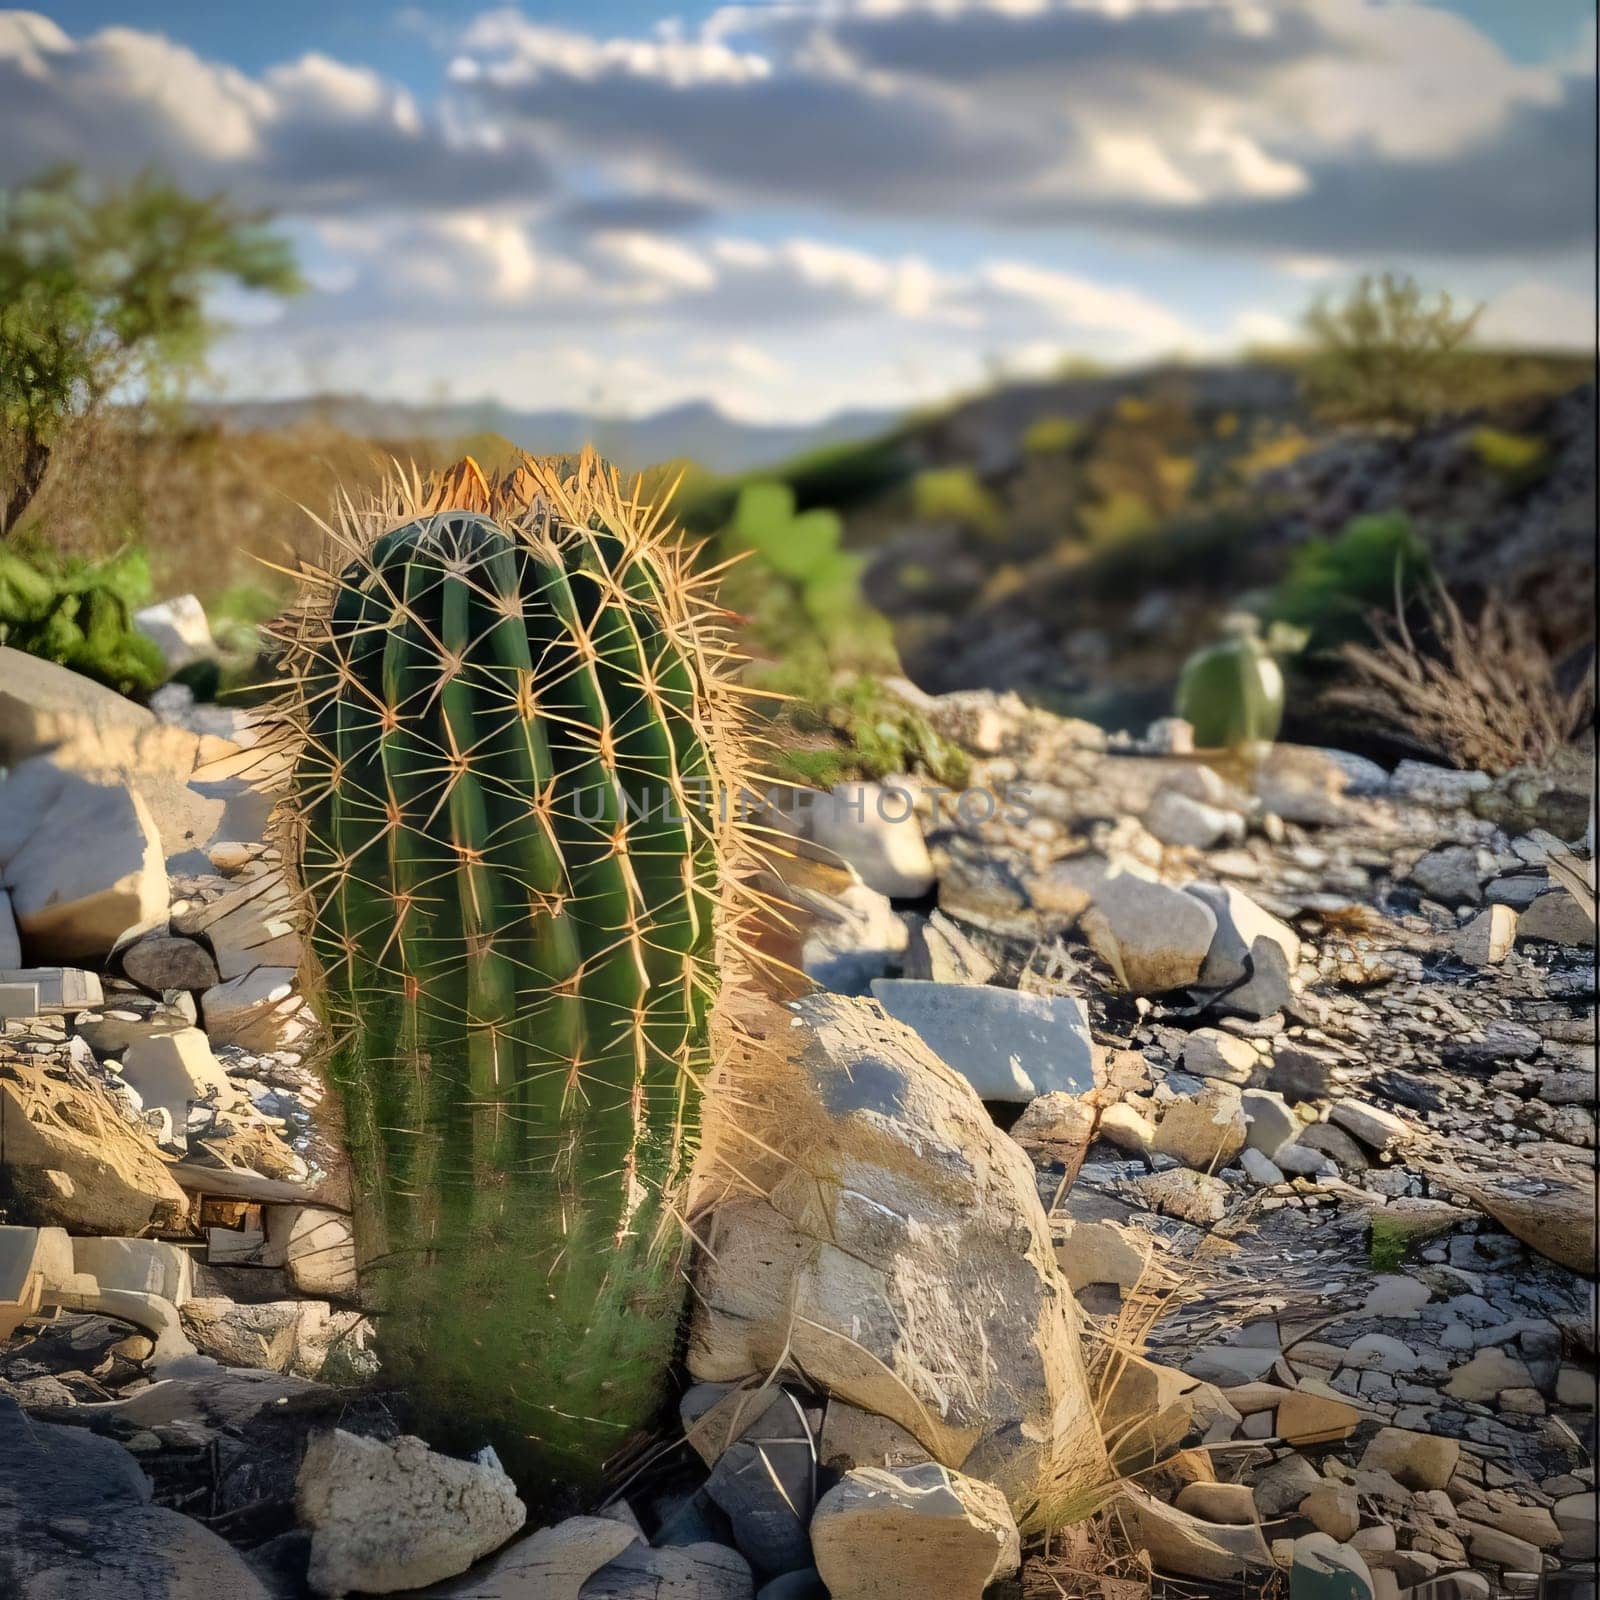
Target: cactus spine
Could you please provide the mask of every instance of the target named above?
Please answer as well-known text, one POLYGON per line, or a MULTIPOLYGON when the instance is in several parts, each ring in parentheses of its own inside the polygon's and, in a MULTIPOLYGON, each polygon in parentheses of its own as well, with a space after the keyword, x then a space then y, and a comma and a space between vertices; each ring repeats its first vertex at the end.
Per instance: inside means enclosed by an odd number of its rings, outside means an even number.
POLYGON ((741 792, 726 651, 683 551, 591 455, 569 476, 532 461, 493 483, 471 462, 360 514, 347 504, 334 534, 343 565, 316 574, 286 636, 287 725, 297 745, 290 826, 310 915, 317 1003, 332 1040, 329 1073, 339 1092, 353 1164, 365 1292, 377 1307, 385 1370, 406 1380, 435 1431, 467 1439, 489 1435, 526 1483, 581 1488, 656 1410, 678 1332, 684 1289, 676 1210, 694 1144, 719 940, 728 937, 735 822, 718 799, 741 792))

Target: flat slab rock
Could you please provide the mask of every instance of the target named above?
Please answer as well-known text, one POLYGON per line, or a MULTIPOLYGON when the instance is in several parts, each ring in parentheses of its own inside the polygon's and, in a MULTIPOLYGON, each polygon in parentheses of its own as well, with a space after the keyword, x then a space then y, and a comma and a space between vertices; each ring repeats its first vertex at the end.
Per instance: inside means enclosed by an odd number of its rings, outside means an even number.
POLYGON ((1026 1103, 1050 1092, 1083 1093, 1093 1089, 1095 1051, 1084 1006, 1075 997, 1034 995, 1008 989, 912 980, 875 979, 871 994, 889 1015, 908 1025, 939 1058, 969 1082, 983 1101, 1026 1103))

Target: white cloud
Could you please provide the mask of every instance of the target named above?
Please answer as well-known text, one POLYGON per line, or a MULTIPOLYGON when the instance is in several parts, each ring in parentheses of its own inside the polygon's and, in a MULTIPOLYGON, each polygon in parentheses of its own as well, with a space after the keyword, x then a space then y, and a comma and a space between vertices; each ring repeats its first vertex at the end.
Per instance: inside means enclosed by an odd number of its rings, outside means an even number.
POLYGON ((1491 298, 1485 307, 1477 327, 1478 337, 1485 342, 1542 347, 1593 346, 1598 328, 1594 296, 1546 282, 1524 281, 1491 298))

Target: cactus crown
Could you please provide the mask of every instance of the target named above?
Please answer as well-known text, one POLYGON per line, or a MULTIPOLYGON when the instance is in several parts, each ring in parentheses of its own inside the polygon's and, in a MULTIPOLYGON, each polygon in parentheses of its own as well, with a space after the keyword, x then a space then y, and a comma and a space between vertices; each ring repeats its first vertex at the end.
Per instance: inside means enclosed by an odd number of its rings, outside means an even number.
POLYGON ((285 857, 298 862, 316 962, 312 993, 330 1033, 329 1073, 340 1092, 356 1181, 358 1238, 389 1361, 425 1387, 439 1416, 499 1428, 503 1453, 575 1485, 651 1414, 676 1335, 681 1289, 675 1213, 695 1141, 720 953, 740 939, 743 757, 730 645, 689 552, 589 453, 570 472, 528 459, 496 479, 468 459, 438 478, 400 477, 365 511, 346 502, 329 531, 336 559, 306 574, 306 597, 281 630, 288 692, 280 710, 295 764, 285 816, 285 857))

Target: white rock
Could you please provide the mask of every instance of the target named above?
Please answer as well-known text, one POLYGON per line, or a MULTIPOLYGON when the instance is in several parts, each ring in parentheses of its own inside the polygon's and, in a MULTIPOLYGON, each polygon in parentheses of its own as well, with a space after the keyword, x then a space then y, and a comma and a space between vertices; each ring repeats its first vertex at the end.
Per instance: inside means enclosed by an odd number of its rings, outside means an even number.
POLYGON ((218 1296, 190 1298, 182 1308, 183 1325, 199 1351, 227 1364, 259 1368, 317 1379, 336 1350, 358 1367, 367 1342, 370 1327, 358 1311, 335 1311, 324 1301, 305 1299, 242 1303, 218 1296))
MULTIPOLYGON (((1104 1456, 1082 1365, 1076 1309, 1055 1257, 1030 1162, 994 1125, 975 1094, 907 1029, 865 1002, 813 995, 788 1012, 775 1010, 747 1049, 732 1052, 726 1069, 735 1090, 746 1070, 759 1085, 759 1103, 742 1110, 734 1161, 765 1189, 765 1198, 736 1198, 717 1207, 710 1220, 690 1337, 689 1367, 699 1381, 735 1383, 793 1369, 838 1399, 898 1422, 938 1461, 998 1485, 1014 1504, 1031 1508, 1046 1485, 1104 1456), (771 1167, 750 1171, 764 1149, 771 1167)), ((719 1135, 714 1121, 707 1134, 710 1155, 719 1135)))
POLYGON ((1137 1531, 1137 1543, 1148 1552, 1159 1571, 1215 1581, 1238 1579, 1248 1572, 1269 1569, 1272 1560, 1258 1522, 1238 1525, 1203 1522, 1191 1514, 1164 1503, 1138 1488, 1124 1488, 1118 1502, 1126 1521, 1137 1531))
MULTIPOLYGON (((421 1592, 416 1600, 578 1600, 589 1579, 641 1542, 634 1528, 608 1516, 576 1516, 540 1530, 510 1545, 458 1578, 447 1579, 421 1592)), ((748 1600, 749 1585, 747 1581, 743 1600, 748 1600)), ((738 1559, 730 1549, 725 1553, 738 1559)))
POLYGON ((309 1582, 320 1595, 341 1596, 353 1591, 388 1593, 412 1589, 463 1572, 474 1561, 502 1545, 520 1529, 527 1515, 511 1480, 496 1466, 436 1455, 422 1440, 406 1435, 385 1443, 336 1430, 312 1438, 296 1477, 296 1506, 301 1520, 311 1531, 309 1582))
POLYGON ((1416 1130, 1398 1115, 1368 1103, 1352 1099, 1336 1101, 1329 1113, 1330 1120, 1350 1133, 1370 1148, 1382 1151, 1416 1138, 1416 1130))
POLYGON ((1217 927, 1195 987, 1208 991, 1220 991, 1213 1002, 1224 1010, 1262 1019, 1282 1009, 1292 996, 1290 979, 1300 961, 1300 940, 1287 925, 1274 918, 1238 889, 1208 884, 1190 884, 1185 892, 1212 912, 1217 927))
POLYGON ((915 794, 910 779, 891 779, 882 784, 853 782, 836 785, 829 796, 817 796, 809 809, 809 838, 850 864, 869 887, 891 898, 921 898, 934 887, 935 875, 915 806, 915 794))
POLYGON ((1096 1055, 1083 1002, 1072 996, 1049 996, 993 987, 878 978, 871 984, 872 995, 888 1014, 909 1026, 942 1061, 969 1082, 982 1100, 1025 1104, 1048 1092, 1082 1093, 1093 1089, 1096 1055))
POLYGON ((225 981, 240 977, 259 967, 295 969, 301 963, 302 949, 295 922, 291 894, 278 872, 263 872, 211 903, 175 915, 171 921, 174 932, 192 938, 203 938, 215 955, 220 976, 225 981))
POLYGON ((1250 1088, 1242 1091, 1241 1104, 1248 1125, 1246 1144, 1269 1158, 1275 1158, 1279 1149, 1296 1137, 1303 1125, 1280 1093, 1271 1090, 1250 1088))
POLYGON ((1155 1134, 1155 1126, 1133 1106, 1120 1102, 1108 1108, 1102 1113, 1098 1128, 1098 1134, 1117 1147, 1135 1153, 1153 1149, 1155 1134))
POLYGON ((1004 1497, 992 1485, 954 1473, 934 1462, 895 1468, 859 1468, 851 1471, 819 1501, 810 1527, 816 1567, 832 1600, 926 1600, 935 1593, 943 1600, 979 1600, 992 1581, 1014 1574, 1020 1563, 1019 1535, 1004 1497))
POLYGON ((1147 1252, 1136 1243, 1137 1235, 1110 1223, 1075 1220, 1068 1223, 1063 1235, 1055 1245, 1056 1258, 1075 1292, 1092 1284, 1111 1283, 1123 1289, 1133 1288, 1147 1271, 1147 1252))
POLYGON ((35 757, 14 768, 0 783, 0 870, 28 959, 35 962, 100 961, 127 927, 166 915, 168 891, 162 846, 148 809, 137 792, 112 784, 100 784, 55 765, 46 757, 35 757))
POLYGON ((185 594, 135 610, 132 618, 135 628, 156 644, 162 655, 169 673, 175 672, 196 659, 217 655, 217 650, 203 606, 194 594, 185 594))
POLYGON ((1156 1128, 1154 1148, 1157 1153, 1171 1155, 1188 1167, 1205 1172, 1228 1165, 1244 1146, 1247 1128, 1239 1091, 1234 1085, 1214 1080, 1193 1096, 1180 1096, 1167 1105, 1156 1128))
POLYGON ((285 1268, 292 1284, 303 1294, 347 1299, 355 1294, 358 1280, 351 1218, 342 1213, 310 1205, 270 1205, 265 1209, 266 1241, 261 1255, 262 1265, 285 1268))
POLYGON ((1244 819, 1239 814, 1210 805, 1170 788, 1163 788, 1154 798, 1143 819, 1147 830, 1165 844, 1206 850, 1224 842, 1242 840, 1245 830, 1244 819))
POLYGON ((288 968, 261 967, 204 991, 199 1000, 206 1033, 214 1044, 232 1043, 257 1052, 292 1048, 307 1032, 302 998, 295 992, 295 971, 288 968))
POLYGON ((1215 1029, 1203 1028, 1189 1034, 1183 1047, 1182 1066, 1193 1076, 1218 1079, 1241 1085, 1245 1084, 1256 1069, 1265 1063, 1248 1041, 1215 1029))
POLYGON ((220 1108, 235 1103, 241 1095, 215 1057, 206 1034, 193 1027, 140 1038, 129 1044, 122 1061, 122 1077, 137 1092, 145 1109, 166 1109, 176 1131, 186 1126, 191 1101, 209 1099, 220 1108))
POLYGON ((1121 984, 1135 994, 1153 994, 1186 987, 1197 981, 1216 932, 1216 915, 1192 896, 1155 880, 1128 864, 1094 869, 1091 863, 1085 885, 1091 903, 1080 919, 1080 931, 1111 968, 1121 984))
POLYGON ((1512 949, 1517 935, 1518 915, 1511 907, 1501 904, 1493 904, 1476 913, 1457 932, 1451 942, 1451 949, 1458 958, 1468 965, 1476 967, 1498 964, 1503 961, 1512 949))
POLYGON ((193 1280, 192 1256, 172 1244, 150 1239, 83 1237, 72 1240, 73 1272, 92 1276, 102 1289, 158 1295, 180 1310, 191 1296, 193 1280))

